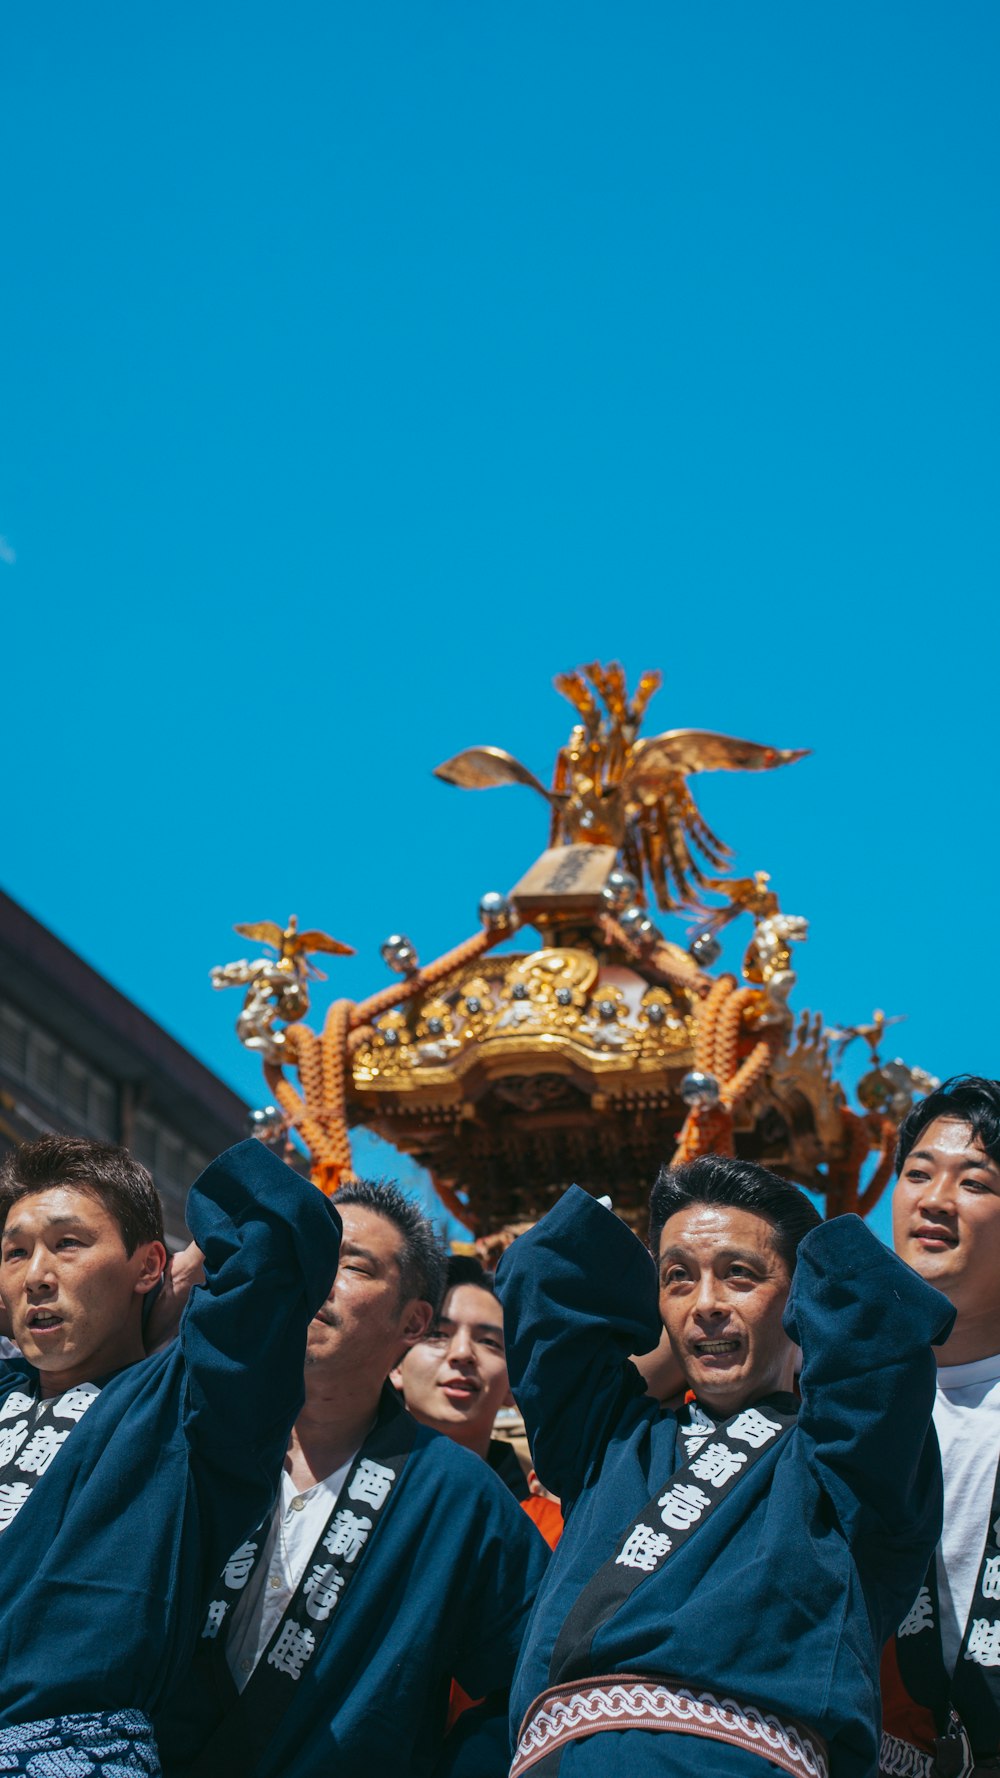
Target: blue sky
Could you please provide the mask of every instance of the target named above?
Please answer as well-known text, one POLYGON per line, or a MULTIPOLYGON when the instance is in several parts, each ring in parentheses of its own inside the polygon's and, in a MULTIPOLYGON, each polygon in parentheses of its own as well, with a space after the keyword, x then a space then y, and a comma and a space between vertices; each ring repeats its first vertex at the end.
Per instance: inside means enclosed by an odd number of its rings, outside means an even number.
POLYGON ((334 966, 336 990, 359 996, 386 979, 377 945, 402 926, 426 960, 473 929, 480 892, 512 883, 544 843, 544 823, 527 792, 464 798, 431 779, 431 766, 464 744, 494 739, 546 774, 569 719, 551 675, 593 657, 664 670, 653 726, 709 726, 815 752, 786 773, 702 779, 698 798, 745 868, 769 868, 786 908, 811 919, 796 998, 836 1022, 906 1011, 897 1048, 933 1071, 997 1071, 994 772, 998 445, 997 10, 990 4, 594 4, 176 5, 169 9, 57 4, 8 10, 0 30, 1 283, 0 608, 5 644, 4 886, 249 1097, 260 1099, 256 1064, 236 1046, 233 999, 209 992, 208 966, 240 953, 231 921, 297 914, 356 945, 359 957, 334 966))

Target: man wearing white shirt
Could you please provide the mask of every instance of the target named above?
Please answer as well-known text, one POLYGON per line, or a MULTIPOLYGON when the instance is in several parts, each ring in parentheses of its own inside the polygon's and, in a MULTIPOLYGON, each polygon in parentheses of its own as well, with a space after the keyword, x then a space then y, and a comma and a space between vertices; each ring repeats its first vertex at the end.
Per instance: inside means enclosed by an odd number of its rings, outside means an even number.
POLYGON ((360 1182, 336 1194, 343 1230, 338 1279, 309 1327, 304 1402, 288 1448, 279 1498, 271 1518, 232 1553, 208 1599, 198 1657, 157 1720, 165 1778, 364 1778, 505 1778, 509 1762, 505 1703, 525 1624, 548 1553, 542 1540, 487 1463, 409 1417, 386 1381, 389 1372, 430 1327, 442 1294, 446 1259, 425 1216, 392 1185, 360 1182), (452 1678, 482 1704, 447 1731, 447 1703, 452 1678))
POLYGON ((1000 1081, 958 1076, 916 1106, 901 1126, 897 1154, 898 1181, 892 1202, 895 1250, 916 1272, 947 1296, 957 1311, 954 1331, 938 1352, 938 1382, 934 1421, 940 1445, 944 1483, 943 1533, 932 1569, 885 1655, 882 1673, 884 1724, 881 1770, 895 1778, 959 1778, 962 1772, 1000 1767, 1000 1081))

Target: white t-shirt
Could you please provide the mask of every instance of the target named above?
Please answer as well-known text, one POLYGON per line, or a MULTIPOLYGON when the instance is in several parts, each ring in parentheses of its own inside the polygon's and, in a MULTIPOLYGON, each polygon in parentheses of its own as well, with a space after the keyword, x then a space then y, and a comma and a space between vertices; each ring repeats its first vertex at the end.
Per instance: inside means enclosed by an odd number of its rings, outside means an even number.
POLYGON ((939 1367, 933 1417, 941 1450, 944 1484, 943 1532, 937 1555, 937 1575, 940 1603, 942 1648, 946 1670, 953 1673, 982 1562, 1000 1450, 1000 1353, 968 1364, 939 1367))
POLYGON ((300 1583, 346 1479, 356 1452, 337 1470, 300 1494, 287 1472, 283 1472, 280 1497, 273 1516, 265 1550, 234 1611, 226 1644, 226 1657, 236 1688, 242 1692, 300 1583))

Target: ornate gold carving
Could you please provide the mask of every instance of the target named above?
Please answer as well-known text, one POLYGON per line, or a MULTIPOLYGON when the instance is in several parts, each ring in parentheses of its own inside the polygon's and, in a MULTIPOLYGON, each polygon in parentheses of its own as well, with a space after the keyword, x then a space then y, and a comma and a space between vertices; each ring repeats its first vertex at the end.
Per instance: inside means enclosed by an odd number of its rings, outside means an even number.
POLYGON ((621 666, 592 663, 578 672, 557 676, 555 687, 573 703, 582 719, 558 755, 550 791, 513 756, 501 748, 480 746, 464 750, 435 769, 439 778, 465 789, 484 789, 518 782, 547 800, 551 813, 550 847, 584 844, 610 847, 620 852, 625 868, 638 878, 647 875, 660 908, 702 905, 702 890, 710 884, 697 855, 722 870, 731 854, 702 819, 685 780, 699 772, 719 770, 766 770, 802 759, 807 750, 781 749, 708 731, 678 730, 639 740, 638 731, 648 700, 660 683, 659 673, 644 673, 631 701, 621 666))

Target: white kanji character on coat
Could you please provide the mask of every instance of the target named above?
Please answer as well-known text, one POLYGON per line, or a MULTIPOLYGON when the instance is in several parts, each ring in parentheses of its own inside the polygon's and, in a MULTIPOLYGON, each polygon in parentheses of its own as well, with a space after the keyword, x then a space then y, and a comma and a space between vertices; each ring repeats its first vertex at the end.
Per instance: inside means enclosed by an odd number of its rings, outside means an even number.
POLYGON ((660 1560, 672 1549, 672 1540, 668 1535, 644 1524, 638 1524, 633 1529, 616 1559, 616 1563, 646 1572, 654 1571, 660 1560))
POLYGON ((342 1556, 349 1564, 355 1561, 366 1541, 373 1524, 369 1517, 356 1515, 347 1508, 338 1510, 322 1541, 325 1548, 333 1556, 342 1556))
POLYGON ((202 1639, 215 1639, 222 1624, 229 1606, 226 1601, 212 1601, 208 1607, 206 1622, 202 1634, 202 1639))
POLYGON ((16 1417, 33 1408, 36 1404, 32 1397, 19 1391, 14 1391, 9 1395, 0 1412, 0 1421, 16 1417))
POLYGON ((925 1584, 920 1589, 913 1605, 898 1628, 897 1635, 903 1637, 919 1633, 933 1624, 933 1612, 929 1588, 925 1584))
POLYGON ((673 1529, 681 1530, 700 1520, 703 1510, 710 1505, 710 1498, 700 1489, 690 1484, 677 1483, 658 1499, 663 1524, 673 1529))
POLYGON ((984 1618, 975 1620, 970 1631, 965 1657, 984 1667, 1000 1667, 1000 1620, 991 1621, 984 1618))
POLYGON ((22 1445, 28 1433, 29 1423, 25 1418, 6 1426, 0 1426, 0 1465, 8 1464, 22 1445))
POLYGON ((281 1672, 296 1680, 300 1677, 303 1666, 313 1653, 315 1646, 315 1638, 311 1630, 289 1620, 283 1626, 274 1647, 267 1656, 268 1662, 281 1672))
POLYGON ((230 1558, 223 1572, 223 1576, 227 1585, 233 1589, 240 1589, 245 1585, 253 1566, 258 1547, 256 1543, 247 1541, 230 1558))
POLYGON ((395 1471, 370 1459, 362 1459, 358 1466, 357 1472, 348 1485, 347 1491, 349 1498, 369 1504, 377 1510, 382 1506, 396 1477, 395 1471))
POLYGON ((329 1616, 337 1602, 341 1590, 346 1583, 346 1577, 330 1565, 317 1564, 312 1570, 305 1583, 303 1591, 308 1615, 317 1621, 323 1621, 329 1616))
POLYGON ((982 1592, 986 1598, 1000 1598, 1000 1555, 986 1559, 982 1582, 982 1592))
POLYGON ((0 1483, 0 1531, 6 1528, 16 1516, 32 1491, 30 1484, 23 1482, 0 1483))
POLYGON ((722 1486, 741 1470, 748 1461, 747 1453, 731 1451, 725 1443, 713 1442, 704 1447, 690 1463, 690 1470, 693 1475, 717 1488, 722 1486))
POLYGON ((44 1474, 70 1434, 70 1429, 58 1432, 52 1426, 42 1425, 37 1428, 16 1459, 16 1467, 26 1473, 44 1474))
POLYGON ((753 1449, 760 1449, 774 1438, 782 1430, 780 1422, 768 1419, 764 1413, 754 1407, 745 1410, 735 1418, 728 1429, 730 1438, 747 1443, 753 1449))
POLYGON ((54 1404, 53 1411, 55 1417, 70 1418, 78 1423, 101 1392, 95 1385, 88 1383, 72 1388, 64 1393, 54 1404))

